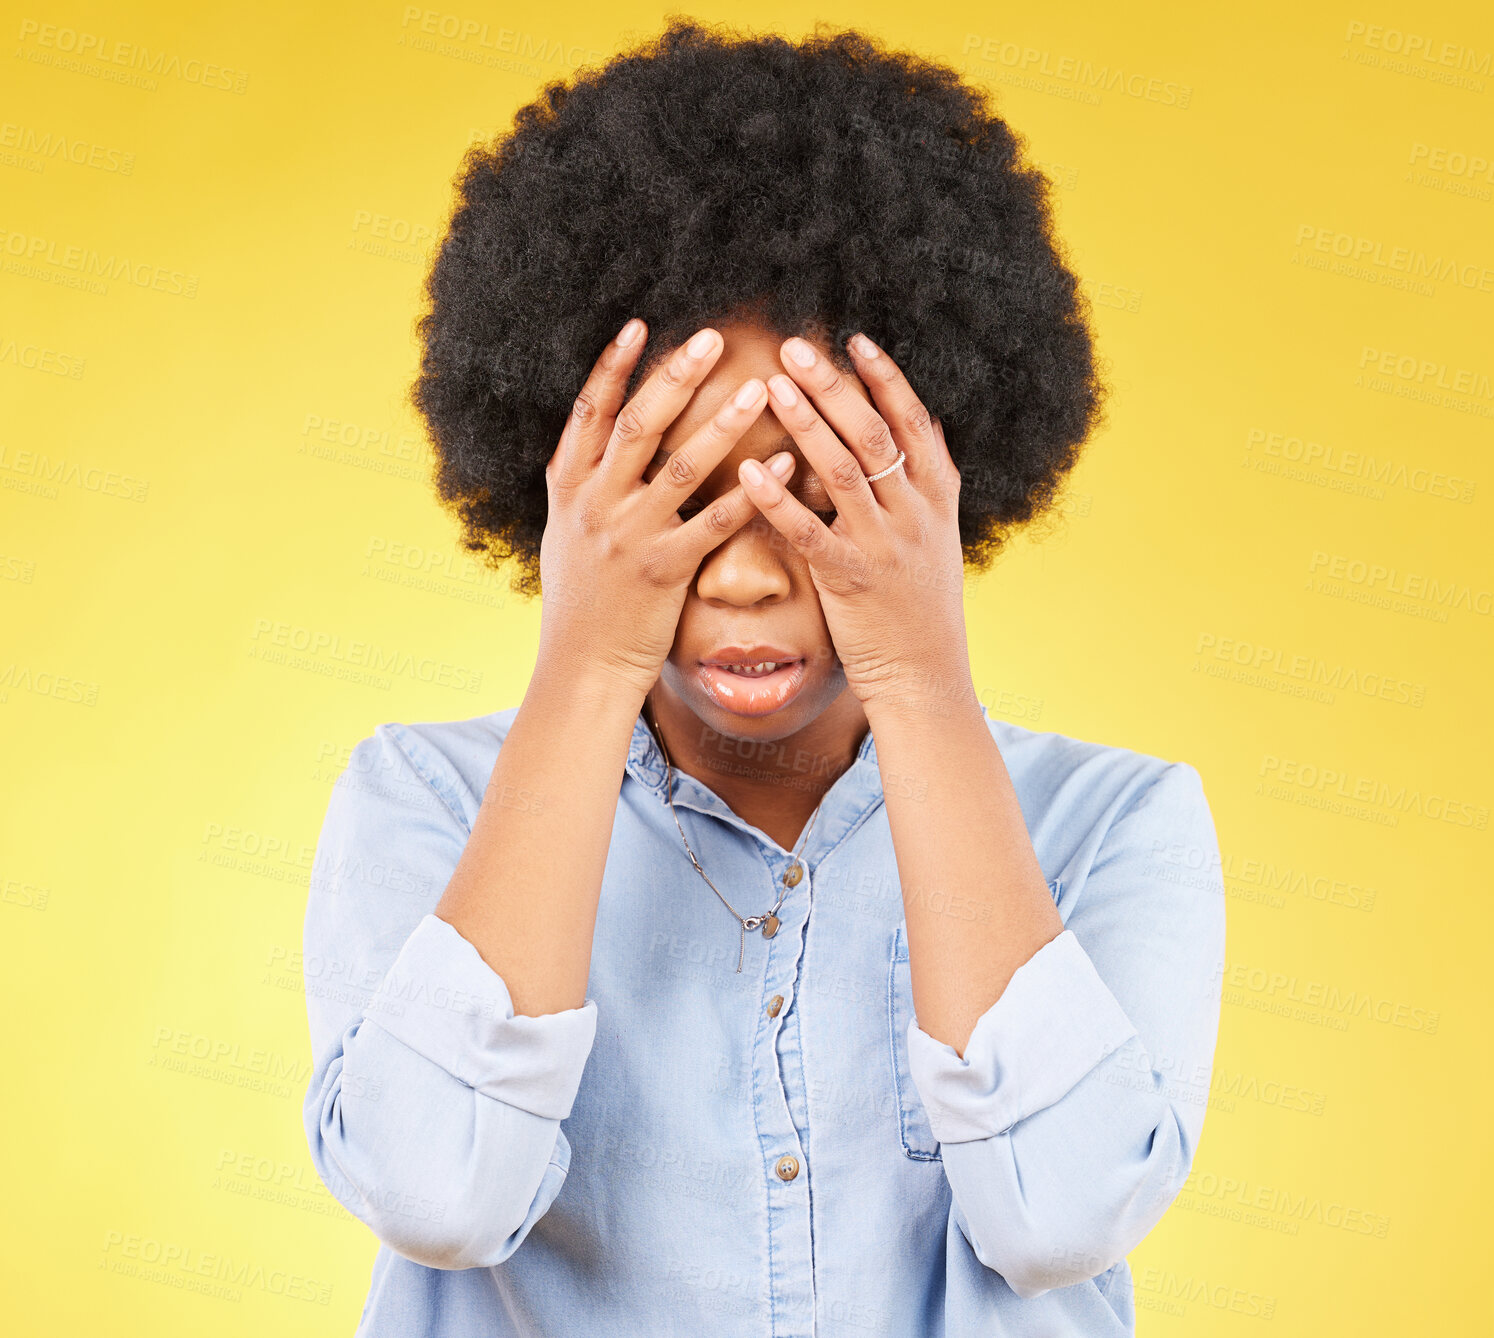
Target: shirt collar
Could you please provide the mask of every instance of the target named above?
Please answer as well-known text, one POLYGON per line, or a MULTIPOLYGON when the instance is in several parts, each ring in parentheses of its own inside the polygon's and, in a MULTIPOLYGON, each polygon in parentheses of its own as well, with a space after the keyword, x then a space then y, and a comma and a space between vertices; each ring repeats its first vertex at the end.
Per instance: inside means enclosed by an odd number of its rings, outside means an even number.
MULTIPOLYGON (((836 844, 861 818, 884 799, 873 734, 869 729, 850 768, 839 776, 824 797, 804 858, 814 860, 811 850, 826 851, 836 844)), ((625 772, 666 807, 669 801, 665 791, 666 767, 663 755, 641 711, 635 719, 625 772)), ((769 841, 764 834, 735 814, 721 798, 696 778, 675 768, 672 773, 674 805, 713 814, 761 841, 769 841)))

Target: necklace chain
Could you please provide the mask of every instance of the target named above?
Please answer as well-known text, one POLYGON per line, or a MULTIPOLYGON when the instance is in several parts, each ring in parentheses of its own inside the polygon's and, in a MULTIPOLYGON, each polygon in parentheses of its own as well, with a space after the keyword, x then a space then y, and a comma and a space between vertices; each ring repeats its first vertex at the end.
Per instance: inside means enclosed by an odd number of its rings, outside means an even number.
MULTIPOLYGON (((778 922, 776 913, 787 892, 787 886, 780 881, 781 887, 776 904, 767 914, 743 918, 734 908, 706 874, 687 839, 673 802, 672 791, 672 768, 659 726, 655 716, 653 729, 666 765, 666 798, 688 856, 694 868, 713 890, 724 905, 741 924, 741 943, 737 973, 741 972, 745 949, 745 934, 748 929, 756 929, 771 924, 771 929, 764 928, 765 937, 769 937, 776 932, 778 922)), ((810 820, 790 855, 798 863, 799 849, 807 841, 823 802, 823 798, 812 814, 810 820)))

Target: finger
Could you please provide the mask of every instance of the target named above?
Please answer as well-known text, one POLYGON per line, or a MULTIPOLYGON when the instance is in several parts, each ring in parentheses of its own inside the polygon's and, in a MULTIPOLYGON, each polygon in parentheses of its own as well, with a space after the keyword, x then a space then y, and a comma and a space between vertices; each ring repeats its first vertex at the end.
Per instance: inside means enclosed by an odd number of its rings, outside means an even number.
POLYGON ((767 402, 766 388, 760 379, 750 378, 721 406, 707 423, 692 434, 685 443, 670 453, 659 472, 648 484, 649 495, 641 503, 654 528, 660 526, 668 514, 679 510, 680 506, 709 476, 761 413, 767 402))
POLYGON ((572 406, 546 474, 558 481, 578 482, 592 470, 604 452, 616 416, 622 404, 627 381, 646 343, 646 324, 637 317, 630 319, 599 356, 572 406))
POLYGON ((881 506, 860 463, 814 408, 807 395, 786 376, 776 373, 768 382, 774 414, 788 430, 821 480, 836 510, 853 521, 870 519, 881 506))
MULTIPOLYGON (((679 556, 680 563, 692 570, 698 566, 708 553, 758 515, 760 509, 740 483, 688 520, 684 520, 667 542, 679 556)), ((781 477, 787 480, 796 465, 791 453, 783 450, 765 461, 772 478, 781 470, 781 477)))
POLYGON ((947 505, 951 496, 957 504, 962 481, 960 471, 955 464, 949 451, 941 418, 935 416, 932 420, 934 434, 939 445, 933 457, 937 463, 933 475, 943 480, 943 494, 941 498, 947 505))
POLYGON ((868 388, 899 449, 906 452, 904 471, 916 483, 937 472, 949 459, 942 435, 927 408, 913 390, 905 375, 893 359, 860 331, 847 340, 847 347, 856 365, 859 377, 868 388))
POLYGON ((637 393, 617 413, 600 467, 605 474, 632 482, 637 481, 656 450, 661 437, 715 363, 725 345, 720 332, 708 327, 697 332, 686 344, 676 349, 651 373, 637 393))
POLYGON ((755 506, 794 549, 819 571, 828 572, 846 565, 847 546, 844 540, 834 534, 812 511, 790 495, 778 479, 751 459, 740 462, 738 473, 747 494, 755 506))
MULTIPOLYGON (((899 447, 889 426, 873 404, 853 389, 845 376, 807 341, 797 337, 784 341, 779 358, 796 383, 810 396, 816 407, 860 465, 863 476, 880 472, 897 463, 899 447)), ((889 501, 911 488, 905 469, 897 469, 876 484, 882 489, 871 496, 889 501)))

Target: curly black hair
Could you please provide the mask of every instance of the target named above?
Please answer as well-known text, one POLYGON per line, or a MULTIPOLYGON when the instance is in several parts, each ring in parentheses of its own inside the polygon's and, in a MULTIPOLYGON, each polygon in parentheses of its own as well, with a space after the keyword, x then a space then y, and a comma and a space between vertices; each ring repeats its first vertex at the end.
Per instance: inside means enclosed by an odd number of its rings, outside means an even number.
POLYGON ((749 38, 693 18, 671 17, 663 33, 566 82, 556 79, 515 115, 512 131, 467 151, 447 232, 425 282, 428 308, 417 324, 423 356, 411 396, 435 443, 439 500, 462 521, 462 546, 497 565, 515 559, 514 591, 540 594, 538 562, 548 503, 544 472, 579 389, 605 344, 633 314, 649 322, 649 345, 628 386, 630 395, 659 359, 701 326, 745 316, 776 332, 828 339, 834 362, 853 372, 843 340, 863 329, 895 358, 944 434, 962 481, 958 519, 966 567, 986 571, 1012 530, 1050 508, 1084 441, 1100 423, 1105 392, 1093 354, 1089 306, 1053 232, 1047 177, 1023 159, 1024 143, 956 71, 853 30, 816 32, 796 44, 776 34, 749 38))

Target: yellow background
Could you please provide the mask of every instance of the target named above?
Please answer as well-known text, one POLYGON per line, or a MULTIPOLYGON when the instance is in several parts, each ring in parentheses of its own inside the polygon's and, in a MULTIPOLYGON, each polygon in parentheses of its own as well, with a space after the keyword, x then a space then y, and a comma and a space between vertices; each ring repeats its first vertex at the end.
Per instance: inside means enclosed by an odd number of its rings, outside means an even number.
MULTIPOLYGON (((657 27, 665 10, 568 2, 408 11, 403 5, 111 6, 6 6, 0 129, 0 739, 7 783, 0 811, 8 1162, 0 1253, 8 1328, 20 1334, 351 1334, 364 1300, 375 1240, 318 1186, 299 1122, 310 1051, 297 960, 311 851, 345 750, 383 721, 463 718, 518 704, 532 663, 539 611, 461 553, 427 483, 429 459, 406 396, 423 273, 465 144, 499 130, 543 85, 657 27), (280 636, 370 642, 418 666, 371 682, 339 678, 336 652, 276 655, 280 636), (82 36, 162 51, 177 64, 151 79, 65 50, 82 36), (210 1254, 246 1262, 268 1280, 222 1299, 179 1285, 210 1254), (421 35, 423 13, 486 20, 491 44, 421 35), (77 287, 73 247, 130 262, 130 276, 77 287), (185 1262, 142 1276, 139 1258, 159 1249, 185 1262), (276 1293, 285 1270, 312 1299, 276 1293)), ((993 711, 1028 725, 1193 762, 1203 775, 1227 865, 1228 975, 1209 1117, 1191 1187, 1133 1256, 1139 1331, 1156 1335, 1487 1333, 1489 1113, 1489 675, 1494 179, 1450 155, 1494 157, 1494 25, 1486 5, 1176 7, 1142 16, 1069 0, 1044 6, 822 4, 815 15, 958 64, 984 83, 1055 180, 1060 227, 1091 294, 1115 398, 1054 526, 1024 539, 967 597, 975 681, 993 711), (1403 289, 1397 247, 1458 263, 1453 277, 1403 289), (1387 50, 1407 33, 1466 52, 1482 74, 1387 50), (1081 60, 1124 78, 1095 99, 1072 74, 1081 60), (1366 251, 1361 274, 1334 269, 1333 245, 1366 251), (1452 801, 1453 822, 1429 815, 1428 797, 1452 801)), ((801 6, 773 3, 691 9, 795 35, 806 30, 801 6)))

